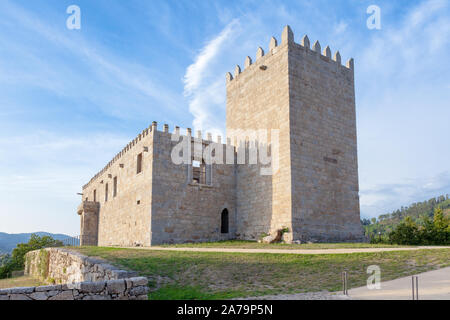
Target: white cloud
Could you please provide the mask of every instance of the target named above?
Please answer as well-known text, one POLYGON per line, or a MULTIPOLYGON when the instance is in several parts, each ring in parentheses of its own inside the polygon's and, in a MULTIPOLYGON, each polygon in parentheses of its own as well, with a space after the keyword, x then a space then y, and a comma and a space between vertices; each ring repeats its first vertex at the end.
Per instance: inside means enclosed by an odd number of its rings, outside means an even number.
POLYGON ((162 73, 150 69, 146 66, 138 63, 132 63, 129 59, 121 57, 113 53, 110 49, 103 47, 97 42, 88 39, 88 33, 73 33, 66 30, 62 31, 48 21, 42 19, 33 13, 7 1, 3 5, 2 10, 6 15, 28 39, 21 41, 12 41, 11 36, 8 32, 0 34, 0 44, 5 46, 5 52, 15 59, 11 61, 0 60, 0 82, 9 85, 15 85, 44 88, 51 91, 58 96, 64 96, 70 99, 88 99, 92 105, 98 106, 104 113, 120 118, 141 117, 150 114, 154 115, 157 110, 165 109, 174 112, 183 108, 182 95, 163 85, 160 80, 156 81, 162 73), (155 108, 149 108, 153 103, 155 108), (48 53, 53 54, 49 58, 48 53))
POLYGON ((235 30, 239 23, 238 19, 234 19, 222 30, 220 34, 207 43, 201 50, 195 59, 195 62, 188 67, 184 78, 185 90, 185 94, 189 95, 201 85, 202 81, 210 68, 210 64, 212 60, 216 58, 220 50, 223 46, 225 42, 229 39, 231 35, 235 30))
POLYGON ((224 97, 225 87, 225 73, 214 67, 220 60, 224 46, 238 33, 239 20, 234 19, 214 38, 204 46, 194 60, 194 63, 187 67, 184 79, 184 91, 189 100, 189 110, 194 117, 193 123, 193 127, 198 130, 206 130, 216 134, 221 134, 221 129, 223 126, 223 121, 218 118, 216 113, 218 109, 224 108, 225 101, 224 97))
POLYGON ((346 32, 347 28, 348 28, 348 24, 344 21, 340 21, 334 28, 335 35, 336 34, 340 34, 346 32))

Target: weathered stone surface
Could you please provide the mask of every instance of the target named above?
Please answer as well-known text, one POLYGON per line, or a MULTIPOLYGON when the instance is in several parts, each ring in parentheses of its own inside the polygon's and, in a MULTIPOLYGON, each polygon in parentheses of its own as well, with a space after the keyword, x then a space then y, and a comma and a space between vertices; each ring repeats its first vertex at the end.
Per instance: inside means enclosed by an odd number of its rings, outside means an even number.
POLYGON ((123 279, 131 277, 134 277, 138 275, 136 274, 138 273, 129 271, 123 270, 114 270, 113 273, 115 277, 115 278, 119 279, 123 279))
POLYGON ((27 294, 12 294, 9 296, 9 300, 31 300, 30 298, 25 295, 27 294))
POLYGON ((49 291, 45 293, 49 296, 47 297, 52 297, 56 295, 62 291, 55 290, 53 291, 49 291))
POLYGON ((111 281, 107 281, 106 285, 108 294, 109 293, 115 293, 117 294, 122 293, 125 291, 126 287, 125 281, 123 280, 109 280, 111 281))
POLYGON ((132 285, 135 286, 147 286, 148 282, 148 279, 144 277, 136 277, 128 279, 132 281, 132 285))
POLYGON ((84 300, 111 300, 111 297, 110 296, 100 295, 96 295, 90 296, 91 295, 87 296, 86 296, 81 299, 84 300))
POLYGON ((105 286, 106 285, 104 281, 100 281, 98 282, 86 282, 80 283, 80 292, 85 292, 96 293, 101 292, 104 290, 105 286))
POLYGON ((127 290, 131 289, 133 287, 133 283, 131 279, 129 278, 127 279, 125 279, 126 287, 127 290))
POLYGON ((34 300, 47 300, 48 298, 47 294, 44 292, 35 292, 31 294, 30 293, 29 297, 34 300))
POLYGON ((61 285, 51 285, 49 286, 44 286, 36 287, 35 290, 36 292, 40 292, 51 291, 61 290, 61 285))
POLYGON ((13 288, 9 289, 11 294, 28 294, 34 292, 35 287, 15 287, 17 288, 13 288))
POLYGON ((29 275, 40 276, 38 266, 43 263, 42 258, 49 259, 44 261, 48 266, 48 277, 58 282, 70 281, 61 285, 55 285, 35 287, 4 289, 0 290, 0 296, 2 300, 17 299, 50 300, 118 300, 136 299, 141 295, 145 295, 148 291, 146 277, 137 277, 137 272, 118 269, 102 260, 86 257, 76 252, 60 248, 49 248, 44 250, 48 253, 42 254, 41 250, 29 252, 26 257, 26 270, 29 275), (87 281, 85 280, 98 279, 100 281, 87 281), (75 281, 78 279, 84 279, 85 281, 75 281), (132 277, 125 278, 127 275, 132 277))
POLYGON ((134 296, 138 296, 147 294, 149 289, 147 289, 149 288, 144 286, 140 286, 138 287, 137 287, 130 289, 130 294, 134 296))
POLYGON ((74 297, 72 291, 64 291, 48 299, 49 300, 74 300, 74 297))
POLYGON ((282 230, 277 230, 272 234, 268 236, 263 238, 262 241, 264 243, 277 243, 281 242, 283 234, 281 231, 282 230))

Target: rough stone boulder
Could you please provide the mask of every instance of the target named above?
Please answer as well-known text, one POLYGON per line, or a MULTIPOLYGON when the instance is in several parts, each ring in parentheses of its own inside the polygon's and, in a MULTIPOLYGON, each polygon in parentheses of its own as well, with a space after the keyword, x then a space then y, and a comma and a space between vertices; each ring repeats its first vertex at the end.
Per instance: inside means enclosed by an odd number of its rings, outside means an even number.
POLYGON ((274 232, 270 235, 263 238, 262 239, 262 243, 277 243, 281 242, 283 234, 282 230, 280 229, 274 232))

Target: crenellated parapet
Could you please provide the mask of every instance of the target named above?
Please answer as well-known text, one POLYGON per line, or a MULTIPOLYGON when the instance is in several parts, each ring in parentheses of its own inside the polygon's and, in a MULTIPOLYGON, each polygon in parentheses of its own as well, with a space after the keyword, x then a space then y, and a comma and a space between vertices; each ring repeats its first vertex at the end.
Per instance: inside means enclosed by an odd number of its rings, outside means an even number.
MULTIPOLYGON (((169 125, 164 123, 162 131, 158 130, 158 125, 155 120, 149 127, 145 129, 139 134, 131 141, 118 153, 114 156, 112 160, 87 183, 83 187, 84 191, 90 184, 94 182, 105 174, 111 167, 117 163, 121 166, 120 160, 128 153, 136 148, 140 143, 143 139, 156 133, 171 135, 173 134, 177 135, 181 137, 183 136, 180 132, 180 127, 176 126, 172 134, 169 131, 169 125)), ((216 136, 216 140, 213 140, 213 137, 211 133, 207 132, 204 139, 202 131, 197 131, 195 138, 192 134, 192 129, 187 127, 185 137, 190 137, 193 139, 202 140, 202 143, 205 144, 215 143, 222 144, 222 138, 220 135, 216 136)))
MULTIPOLYGON (((294 34, 289 26, 286 26, 283 30, 281 37, 281 46, 286 45, 293 45, 298 46, 306 52, 324 58, 324 60, 335 64, 340 67, 354 71, 354 62, 353 58, 348 60, 345 66, 342 65, 341 56, 339 51, 336 51, 333 55, 330 47, 328 46, 322 51, 320 42, 317 39, 312 46, 307 35, 303 37, 300 44, 294 42, 294 34)), ((247 56, 244 62, 244 69, 242 72, 240 65, 236 65, 234 73, 226 72, 226 79, 227 83, 231 82, 247 69, 251 68, 253 63, 251 57, 247 56)), ((269 45, 269 53, 274 54, 279 46, 276 37, 271 37, 269 45)), ((255 62, 263 58, 265 55, 263 48, 258 47, 255 58, 255 62)))

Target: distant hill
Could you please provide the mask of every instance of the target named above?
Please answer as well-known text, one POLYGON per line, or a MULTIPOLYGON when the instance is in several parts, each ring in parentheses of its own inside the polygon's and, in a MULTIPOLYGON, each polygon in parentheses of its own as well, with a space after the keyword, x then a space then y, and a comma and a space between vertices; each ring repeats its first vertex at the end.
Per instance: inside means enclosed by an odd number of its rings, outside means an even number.
POLYGON ((16 234, 12 234, 4 233, 0 232, 0 254, 9 253, 15 248, 18 243, 24 243, 28 242, 32 234, 36 234, 40 236, 50 236, 57 240, 64 240, 71 237, 63 234, 55 234, 44 232, 26 233, 16 234))
POLYGON ((425 217, 433 218, 435 208, 441 208, 446 216, 450 216, 450 199, 448 194, 447 194, 421 202, 414 203, 406 207, 402 207, 399 209, 390 213, 381 215, 374 221, 367 219, 362 220, 365 230, 366 235, 372 236, 377 235, 380 233, 383 235, 388 233, 394 229, 405 217, 411 217, 414 221, 418 222, 425 217))

